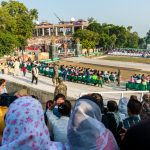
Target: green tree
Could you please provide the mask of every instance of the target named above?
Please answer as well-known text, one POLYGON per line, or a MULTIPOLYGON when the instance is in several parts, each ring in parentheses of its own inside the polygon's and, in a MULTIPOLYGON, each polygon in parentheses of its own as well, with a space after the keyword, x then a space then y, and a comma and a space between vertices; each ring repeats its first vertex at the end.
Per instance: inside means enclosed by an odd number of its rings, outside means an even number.
POLYGON ((28 10, 28 9, 24 4, 17 1, 10 1, 8 2, 2 2, 2 9, 6 9, 11 17, 12 17, 15 23, 14 24, 14 25, 7 29, 10 32, 16 37, 18 41, 19 47, 24 46, 26 45, 27 39, 31 37, 34 26, 33 20, 36 20, 38 16, 38 13, 36 9, 34 9, 28 10))
POLYGON ((94 22, 98 22, 92 17, 90 17, 87 19, 89 23, 90 24, 94 22))
POLYGON ((13 52, 16 47, 17 44, 18 46, 18 42, 15 37, 15 36, 8 32, 1 32, 0 30, 0 57, 4 56, 2 55, 11 54, 13 52))
POLYGON ((79 39, 81 42, 83 48, 87 49, 88 54, 89 54, 89 50, 92 49, 94 49, 98 43, 99 41, 99 34, 89 30, 84 29, 86 30, 77 30, 74 35, 73 34, 74 39, 79 39))
POLYGON ((27 39, 31 37, 34 26, 33 20, 36 20, 38 16, 37 10, 35 9, 28 10, 26 6, 23 5, 25 4, 16 1, 12 1, 6 2, 7 1, 3 1, 1 2, 0 13, 0 56, 12 53, 18 46, 18 48, 26 45, 27 43, 27 39))
POLYGON ((129 32, 127 36, 127 42, 126 47, 133 48, 138 48, 138 44, 139 40, 138 33, 136 32, 131 33, 129 32))
POLYGON ((146 44, 150 44, 150 30, 149 30, 146 35, 146 44))

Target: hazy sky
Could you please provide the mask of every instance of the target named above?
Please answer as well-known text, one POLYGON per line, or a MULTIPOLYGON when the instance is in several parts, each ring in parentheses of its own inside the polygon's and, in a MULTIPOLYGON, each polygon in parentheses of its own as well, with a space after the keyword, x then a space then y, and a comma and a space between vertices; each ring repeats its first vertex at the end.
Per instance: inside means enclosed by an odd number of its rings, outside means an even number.
POLYGON ((57 23, 58 19, 55 17, 53 13, 55 13, 61 18, 64 20, 69 20, 72 16, 76 19, 82 18, 83 19, 87 19, 88 17, 92 17, 96 18, 99 22, 104 23, 104 22, 109 23, 128 26, 129 25, 133 26, 133 30, 138 32, 140 36, 145 36, 146 32, 150 29, 150 0, 18 0, 25 4, 30 8, 35 8, 38 10, 39 14, 39 21, 46 21, 46 20, 52 23, 57 23))

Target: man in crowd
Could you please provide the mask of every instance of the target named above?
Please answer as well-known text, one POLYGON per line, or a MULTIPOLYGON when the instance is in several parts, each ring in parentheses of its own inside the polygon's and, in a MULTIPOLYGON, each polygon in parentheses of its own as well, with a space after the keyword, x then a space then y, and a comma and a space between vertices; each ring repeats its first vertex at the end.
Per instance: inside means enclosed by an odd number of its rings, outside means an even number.
POLYGON ((14 63, 14 76, 18 76, 20 73, 20 63, 18 59, 16 59, 14 63))
POLYGON ((120 86, 121 78, 121 72, 119 68, 118 73, 118 86, 120 86))
POLYGON ((67 86, 63 83, 63 79, 62 78, 58 78, 58 84, 55 89, 54 96, 54 97, 58 94, 63 94, 66 98, 67 96, 67 86))
POLYGON ((38 83, 38 79, 39 71, 37 67, 37 65, 35 65, 32 70, 32 83, 33 83, 35 79, 36 83, 37 85, 38 83))

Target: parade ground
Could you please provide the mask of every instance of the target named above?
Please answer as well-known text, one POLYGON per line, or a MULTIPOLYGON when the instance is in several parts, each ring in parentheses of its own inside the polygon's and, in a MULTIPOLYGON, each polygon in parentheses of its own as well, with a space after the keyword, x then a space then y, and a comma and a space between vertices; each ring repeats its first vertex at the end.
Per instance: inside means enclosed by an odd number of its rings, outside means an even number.
POLYGON ((149 71, 150 73, 150 65, 145 63, 141 63, 129 62, 123 62, 120 60, 121 61, 110 60, 106 60, 98 58, 90 59, 92 58, 78 57, 72 57, 74 58, 69 58, 65 59, 65 61, 69 61, 77 63, 80 63, 89 64, 103 66, 107 66, 125 69, 125 68, 129 70, 144 71, 149 71))
MULTIPOLYGON (((128 80, 131 75, 132 74, 137 73, 141 73, 141 75, 144 71, 148 72, 150 70, 148 64, 143 64, 142 63, 143 67, 137 66, 141 64, 135 63, 121 62, 115 61, 103 60, 97 59, 73 57, 74 58, 67 58, 60 61, 60 64, 81 66, 86 67, 93 67, 91 68, 95 69, 95 66, 97 70, 100 66, 100 69, 109 71, 113 71, 116 70, 116 72, 118 68, 121 68, 122 70, 122 79, 123 79, 120 87, 117 86, 117 83, 108 83, 110 84, 105 83, 101 89, 101 87, 88 85, 78 83, 70 82, 66 81, 65 84, 66 84, 68 89, 67 92, 68 97, 72 99, 77 99, 82 93, 95 92, 109 92, 126 91, 125 86, 125 84, 128 80)), ((31 88, 35 88, 36 89, 45 91, 50 93, 54 93, 55 88, 52 83, 52 79, 44 76, 39 76, 39 81, 38 85, 32 84, 31 83, 31 73, 28 73, 26 77, 23 77, 23 75, 21 71, 20 76, 16 77, 15 77, 12 75, 2 75, 2 78, 6 79, 9 82, 13 82, 21 84, 31 88)), ((120 96, 119 94, 114 95, 110 94, 112 95, 104 95, 104 99, 109 99, 110 97, 119 98, 120 96)))

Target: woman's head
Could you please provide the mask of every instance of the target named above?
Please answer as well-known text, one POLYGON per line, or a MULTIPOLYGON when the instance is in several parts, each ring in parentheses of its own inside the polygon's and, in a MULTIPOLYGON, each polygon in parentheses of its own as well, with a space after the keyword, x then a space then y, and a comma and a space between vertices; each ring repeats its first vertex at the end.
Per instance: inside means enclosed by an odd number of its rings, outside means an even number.
MULTIPOLYGON (((5 119, 6 127, 4 131, 2 142, 2 148, 5 149, 25 149, 23 150, 32 149, 34 150, 39 149, 51 149, 51 148, 53 144, 54 143, 50 142, 48 129, 47 128, 45 124, 43 110, 41 105, 40 102, 31 97, 27 96, 25 97, 21 97, 14 101, 10 106, 5 119)), ((56 150, 55 146, 53 150, 56 150)))
POLYGON ((70 147, 70 149, 75 150, 79 150, 77 149, 83 150, 87 149, 86 150, 90 149, 95 150, 100 149, 98 150, 106 149, 110 149, 111 146, 111 150, 115 148, 113 147, 117 147, 114 138, 111 133, 107 130, 101 122, 101 119, 102 117, 100 108, 96 102, 97 101, 95 101, 89 97, 90 98, 85 98, 85 96, 77 100, 77 101, 71 115, 68 126, 68 139, 70 147))
POLYGON ((102 98, 101 94, 95 93, 91 93, 93 94, 84 95, 84 96, 79 99, 81 99, 85 98, 86 100, 86 98, 91 100, 96 103, 99 107, 102 113, 104 112, 104 108, 103 97, 102 98))

